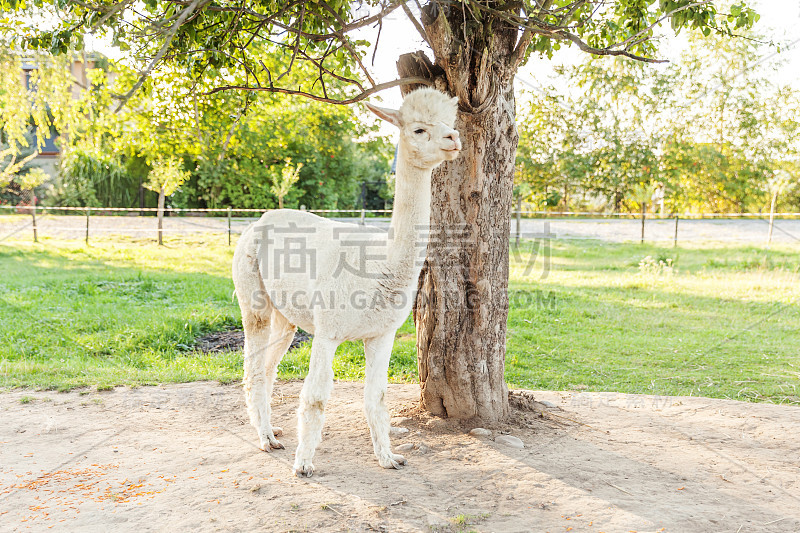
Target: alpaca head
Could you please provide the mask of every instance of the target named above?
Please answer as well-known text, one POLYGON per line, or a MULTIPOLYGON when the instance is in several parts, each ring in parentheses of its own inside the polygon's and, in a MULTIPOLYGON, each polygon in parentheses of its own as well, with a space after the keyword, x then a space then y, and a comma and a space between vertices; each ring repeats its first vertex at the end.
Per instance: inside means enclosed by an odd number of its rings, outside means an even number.
POLYGON ((411 164, 419 167, 432 168, 447 160, 454 160, 462 149, 458 131, 453 128, 456 118, 458 100, 432 88, 420 88, 409 93, 405 98, 399 110, 387 109, 367 103, 367 107, 375 114, 400 128, 400 142, 411 164))

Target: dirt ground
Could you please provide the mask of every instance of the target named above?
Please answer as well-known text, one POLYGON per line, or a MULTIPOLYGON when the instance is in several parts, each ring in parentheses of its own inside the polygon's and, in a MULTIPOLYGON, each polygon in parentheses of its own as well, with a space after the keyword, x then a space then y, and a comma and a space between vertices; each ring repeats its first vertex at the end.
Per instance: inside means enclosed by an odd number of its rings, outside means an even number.
POLYGON ((290 472, 296 440, 295 412, 300 382, 276 385, 275 423, 283 426, 286 449, 267 453, 258 449, 256 432, 248 424, 240 386, 200 383, 85 393, 15 391, 0 394, 0 531, 17 531, 311 531, 652 532, 800 532, 800 408, 699 398, 638 396, 609 393, 536 392, 530 409, 515 409, 509 423, 491 428, 492 436, 476 437, 467 433, 473 427, 416 413, 417 385, 390 385, 389 402, 394 426, 410 430, 393 438, 393 445, 412 444, 407 467, 399 471, 381 470, 374 457, 361 407, 361 384, 338 382, 328 407, 325 434, 314 461, 316 469, 312 479, 296 479, 290 472), (521 450, 493 440, 507 432, 525 442, 521 450))

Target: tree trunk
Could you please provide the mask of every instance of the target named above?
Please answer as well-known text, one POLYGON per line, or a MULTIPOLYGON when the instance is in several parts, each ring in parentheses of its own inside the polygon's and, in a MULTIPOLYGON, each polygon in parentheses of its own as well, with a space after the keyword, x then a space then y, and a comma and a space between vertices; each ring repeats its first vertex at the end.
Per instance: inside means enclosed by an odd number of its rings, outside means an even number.
POLYGON ((774 219, 776 208, 778 192, 774 192, 771 197, 770 213, 769 220, 769 228, 768 235, 767 244, 771 243, 773 235, 774 219))
POLYGON ((512 201, 513 163, 517 138, 513 115, 506 111, 513 108, 513 91, 508 90, 503 97, 504 103, 479 116, 462 114, 457 125, 465 145, 462 156, 434 173, 432 184, 432 235, 425 267, 421 277, 415 317, 422 400, 423 407, 435 415, 463 418, 499 419, 508 413, 508 391, 504 379, 505 341, 508 300, 507 296, 510 213, 512 201))
POLYGON ((165 201, 165 190, 163 186, 159 189, 158 206, 157 213, 158 235, 158 244, 163 246, 163 220, 165 201))
POLYGON ((436 87, 459 97, 459 112, 456 126, 464 143, 460 157, 437 168, 432 175, 431 238, 414 308, 422 407, 435 415, 467 419, 498 420, 508 415, 508 390, 504 378, 510 221, 515 157, 518 139, 512 78, 517 63, 510 60, 519 33, 501 20, 494 20, 490 31, 464 30, 464 13, 459 6, 443 7, 428 3, 423 10, 423 24, 437 60, 435 66, 420 52, 403 55, 397 65, 400 76, 428 76, 436 87), (466 44, 461 38, 464 34, 470 41, 466 44))
POLYGON ((645 234, 645 230, 646 208, 646 203, 643 202, 641 205, 641 235, 640 244, 644 244, 645 234))

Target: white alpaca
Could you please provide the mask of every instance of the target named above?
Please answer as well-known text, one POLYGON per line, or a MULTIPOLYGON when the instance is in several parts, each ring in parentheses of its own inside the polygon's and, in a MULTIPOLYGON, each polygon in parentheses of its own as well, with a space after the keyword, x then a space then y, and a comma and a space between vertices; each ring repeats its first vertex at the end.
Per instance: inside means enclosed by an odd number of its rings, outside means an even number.
POLYGON ((454 126, 458 100, 426 87, 409 93, 398 111, 367 105, 371 111, 400 128, 394 209, 388 234, 294 210, 269 211, 243 233, 233 258, 233 277, 241 309, 245 335, 244 360, 244 388, 248 412, 264 450, 283 447, 275 437, 281 430, 271 425, 270 401, 278 364, 289 347, 297 326, 314 334, 309 371, 300 394, 298 414, 299 442, 293 469, 296 476, 312 476, 312 460, 322 432, 325 405, 333 387, 332 363, 337 346, 345 340, 364 339, 366 360, 364 408, 377 460, 383 468, 400 468, 407 460, 391 451, 389 436, 390 423, 385 401, 388 367, 396 330, 406 320, 411 307, 426 243, 423 237, 430 223, 431 173, 441 162, 456 158, 462 146, 454 126))

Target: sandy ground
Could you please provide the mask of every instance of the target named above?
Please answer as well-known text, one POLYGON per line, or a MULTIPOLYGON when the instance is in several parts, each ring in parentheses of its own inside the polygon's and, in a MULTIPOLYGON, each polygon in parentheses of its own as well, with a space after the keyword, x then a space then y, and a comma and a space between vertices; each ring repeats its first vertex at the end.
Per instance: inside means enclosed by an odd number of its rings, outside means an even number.
MULTIPOLYGON (((522 220, 521 225, 522 237, 530 239, 594 239, 611 242, 639 242, 641 235, 641 220, 625 218, 584 219, 540 219, 522 220)), ((716 219, 679 220, 678 242, 765 243, 768 235, 768 222, 763 219, 716 219)), ((94 216, 90 222, 90 242, 112 241, 116 235, 140 238, 157 238, 157 222, 154 217, 94 216)), ((227 219, 216 217, 165 217, 163 234, 171 237, 207 233, 227 235, 227 219)), ((39 235, 50 238, 84 240, 86 220, 84 216, 40 215, 37 220, 39 235)), ((0 240, 32 240, 32 221, 28 215, 9 216, 0 212, 0 240)), ((673 243, 675 224, 673 219, 646 220, 645 236, 646 242, 673 243)), ((775 220, 773 242, 795 244, 800 242, 800 220, 796 219, 775 220)), ((233 218, 231 226, 232 234, 240 234, 255 218, 233 218)), ((388 219, 368 218, 367 225, 388 229, 388 219)), ((511 222, 511 234, 513 239, 516 229, 515 220, 511 222)), ((356 223, 358 219, 338 218, 356 223)))
POLYGON ((409 433, 393 437, 394 445, 413 444, 415 449, 406 453, 410 465, 400 471, 381 470, 374 458, 361 407, 361 384, 338 382, 329 405, 324 439, 315 458, 315 477, 300 480, 289 473, 296 441, 294 414, 300 382, 276 386, 275 419, 284 429, 285 450, 268 453, 258 450, 256 434, 247 421, 240 386, 203 383, 85 393, 16 391, 0 394, 0 526, 3 531, 289 531, 326 531, 655 532, 800 532, 800 408, 699 398, 638 396, 609 393, 536 392, 532 410, 514 410, 510 422, 493 428, 491 437, 470 437, 470 427, 416 413, 417 385, 391 385, 388 397, 394 426, 409 428, 409 433), (507 431, 523 440, 525 449, 516 449, 493 440, 507 431))

